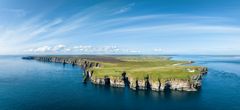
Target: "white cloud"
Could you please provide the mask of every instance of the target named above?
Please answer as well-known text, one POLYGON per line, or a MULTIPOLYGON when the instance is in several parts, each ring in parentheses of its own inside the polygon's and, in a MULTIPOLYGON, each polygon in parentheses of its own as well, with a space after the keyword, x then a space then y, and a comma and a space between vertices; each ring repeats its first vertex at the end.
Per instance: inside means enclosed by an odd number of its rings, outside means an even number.
POLYGON ((137 50, 122 48, 115 46, 95 46, 87 45, 71 46, 67 46, 60 44, 61 45, 49 46, 44 46, 28 49, 24 52, 31 53, 56 53, 54 54, 63 53, 71 53, 88 54, 105 54, 122 53, 141 53, 141 51, 137 50))
POLYGON ((61 45, 57 45, 52 48, 53 51, 60 51, 65 49, 67 47, 65 45, 59 44, 61 45))
POLYGON ((130 49, 125 49, 115 46, 93 46, 85 45, 81 45, 79 46, 74 46, 72 50, 76 52, 91 53, 120 53, 124 52, 129 53, 133 53, 134 50, 130 51, 128 50, 130 49))
POLYGON ((47 46, 43 46, 41 47, 40 47, 32 49, 29 49, 26 51, 31 52, 37 52, 35 53, 42 52, 50 52, 52 48, 52 47, 47 46))
POLYGON ((156 48, 152 50, 155 52, 163 52, 163 49, 161 48, 156 48))
POLYGON ((59 44, 60 45, 50 46, 43 46, 35 48, 27 49, 26 52, 35 53, 51 53, 66 52, 71 51, 71 49, 66 47, 65 45, 59 44))

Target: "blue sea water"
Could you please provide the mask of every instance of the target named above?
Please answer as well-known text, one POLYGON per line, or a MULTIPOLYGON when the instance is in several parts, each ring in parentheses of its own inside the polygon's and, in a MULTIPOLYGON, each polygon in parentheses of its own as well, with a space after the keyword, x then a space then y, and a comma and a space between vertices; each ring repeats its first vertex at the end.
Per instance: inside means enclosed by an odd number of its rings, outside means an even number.
POLYGON ((173 56, 173 59, 178 60, 193 60, 197 62, 193 64, 207 66, 209 70, 208 74, 204 76, 201 90, 197 92, 181 92, 173 91, 169 93, 146 91, 134 91, 127 88, 116 88, 93 85, 89 83, 86 84, 82 83, 83 73, 79 67, 68 65, 63 66, 62 64, 56 63, 46 63, 29 60, 22 60, 20 56, 0 56, 0 110, 73 110, 96 109, 102 110, 102 109, 125 110, 201 110, 240 110, 240 57, 236 56, 173 56))

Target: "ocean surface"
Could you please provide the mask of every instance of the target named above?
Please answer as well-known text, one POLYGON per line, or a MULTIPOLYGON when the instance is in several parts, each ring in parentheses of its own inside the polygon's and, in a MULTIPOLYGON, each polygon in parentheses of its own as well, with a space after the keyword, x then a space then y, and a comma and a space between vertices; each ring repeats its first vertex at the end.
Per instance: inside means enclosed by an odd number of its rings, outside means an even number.
POLYGON ((134 91, 127 88, 116 88, 93 85, 90 83, 82 84, 83 72, 79 67, 70 65, 64 65, 57 63, 46 63, 30 60, 22 60, 20 56, 0 56, 0 110, 74 110, 95 109, 102 110, 106 109, 117 110, 189 110, 240 110, 240 56, 171 56, 176 60, 192 60, 196 61, 194 65, 208 66, 209 70, 208 74, 204 76, 201 90, 197 92, 180 92, 174 91, 166 93, 162 92, 142 91, 134 91))

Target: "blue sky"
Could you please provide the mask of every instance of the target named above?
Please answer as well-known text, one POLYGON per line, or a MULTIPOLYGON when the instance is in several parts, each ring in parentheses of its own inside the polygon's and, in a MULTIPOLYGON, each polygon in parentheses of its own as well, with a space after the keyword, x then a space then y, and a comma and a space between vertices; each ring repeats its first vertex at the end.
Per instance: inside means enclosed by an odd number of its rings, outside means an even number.
POLYGON ((0 54, 240 54, 240 0, 105 0, 20 0, 0 0, 0 54))

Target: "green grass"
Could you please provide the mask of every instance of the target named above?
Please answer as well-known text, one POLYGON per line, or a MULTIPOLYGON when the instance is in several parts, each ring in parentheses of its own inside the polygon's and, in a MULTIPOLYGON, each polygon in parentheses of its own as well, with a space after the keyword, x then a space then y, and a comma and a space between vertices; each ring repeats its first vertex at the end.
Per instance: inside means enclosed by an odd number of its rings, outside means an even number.
POLYGON ((141 56, 140 58, 138 57, 116 57, 119 59, 123 61, 123 62, 112 63, 108 63, 102 62, 101 63, 103 66, 99 68, 91 68, 95 71, 93 77, 103 78, 107 76, 111 78, 121 78, 121 73, 126 72, 128 77, 135 80, 137 79, 142 80, 148 76, 150 80, 156 81, 159 80, 176 79, 180 79, 185 80, 189 79, 192 75, 200 73, 201 67, 193 66, 186 66, 182 64, 189 64, 189 61, 176 61, 170 60, 166 58, 153 57, 145 58, 141 56), (188 69, 195 70, 195 72, 189 72, 188 69))

